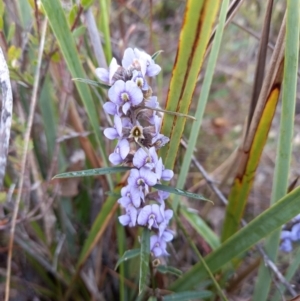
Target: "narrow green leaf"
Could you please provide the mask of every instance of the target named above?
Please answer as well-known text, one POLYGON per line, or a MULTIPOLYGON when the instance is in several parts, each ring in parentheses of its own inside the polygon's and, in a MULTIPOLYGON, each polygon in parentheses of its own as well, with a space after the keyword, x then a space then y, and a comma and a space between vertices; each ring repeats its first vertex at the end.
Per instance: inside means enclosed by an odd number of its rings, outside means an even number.
POLYGON ((218 237, 208 226, 199 215, 198 215, 194 212, 189 211, 188 208, 181 206, 180 209, 180 214, 184 216, 185 218, 197 232, 197 233, 201 235, 204 239, 210 246, 213 250, 217 249, 220 245, 220 241, 218 237))
POLYGON ((209 200, 201 195, 189 192, 181 189, 175 188, 168 186, 160 184, 157 184, 153 186, 153 188, 171 193, 178 195, 183 196, 200 200, 207 201, 213 203, 211 200, 209 200))
POLYGON ((163 301, 184 301, 199 300, 199 298, 207 298, 212 296, 212 292, 208 291, 185 291, 187 292, 177 293, 169 295, 163 297, 163 301))
POLYGON ((74 78, 71 80, 76 81, 82 83, 83 83, 97 87, 100 87, 105 89, 109 89, 110 87, 110 86, 99 82, 84 78, 74 78))
MULTIPOLYGON (((225 241, 220 247, 208 255, 205 259, 208 266, 213 273, 219 270, 227 263, 239 255, 247 250, 262 239, 285 224, 295 216, 300 213, 300 187, 298 187, 260 215, 253 220, 245 227, 225 241)), ((170 290, 179 291, 190 289, 195 286, 207 277, 207 272, 201 263, 197 263, 194 267, 171 285, 170 290)))
POLYGON ((83 177, 90 176, 95 176, 109 174, 117 173, 121 172, 125 172, 131 169, 130 167, 120 166, 116 166, 118 167, 99 168, 86 170, 67 172, 55 175, 52 179, 65 178, 83 177))
MULTIPOLYGON (((86 240, 82 249, 77 265, 78 270, 85 261, 90 254, 94 246, 97 242, 99 238, 99 237, 103 232, 107 224, 107 220, 112 217, 111 216, 113 209, 114 205, 116 204, 117 198, 114 196, 109 196, 102 207, 101 210, 95 220, 86 240)), ((115 194, 116 193, 120 192, 120 187, 118 187, 114 189, 115 194)))
MULTIPOLYGON (((85 78, 85 73, 78 54, 74 39, 68 25, 67 20, 59 0, 41 0, 42 3, 52 29, 69 70, 73 78, 85 78)), ((75 81, 76 86, 89 118, 91 124, 95 133, 97 143, 105 166, 108 166, 108 162, 107 155, 104 149, 105 144, 99 128, 99 121, 96 108, 90 90, 87 85, 83 85, 75 81)), ((111 190, 113 186, 111 177, 108 174, 107 179, 111 190)))
POLYGON ((115 267, 115 271, 119 265, 123 262, 136 257, 140 255, 140 249, 134 249, 130 250, 127 250, 123 255, 117 262, 115 267))
POLYGON ((174 267, 162 265, 158 265, 160 266, 157 266, 157 270, 161 273, 164 274, 168 274, 166 273, 172 274, 178 277, 180 277, 182 275, 182 271, 174 267))
MULTIPOLYGON (((287 193, 292 151, 292 143, 294 132, 295 102, 296 103, 298 61, 299 49, 300 12, 299 10, 300 4, 300 0, 288 0, 287 5, 286 32, 285 49, 284 71, 282 101, 282 107, 280 123, 279 138, 277 147, 275 168, 272 189, 271 204, 275 203, 287 193)), ((259 271, 253 297, 253 301, 262 301, 267 300, 272 279, 269 271, 264 264, 260 264, 259 271)), ((265 249, 269 257, 272 261, 276 261, 280 236, 280 229, 269 236, 266 242, 265 249)))
POLYGON ((147 283, 147 278, 149 270, 150 247, 150 230, 146 228, 144 228, 142 234, 141 242, 140 257, 140 268, 139 287, 139 293, 140 295, 143 291, 147 283))
MULTIPOLYGON (((207 102, 210 90, 214 72, 220 48, 226 19, 227 9, 229 4, 229 0, 224 0, 226 1, 222 1, 222 6, 221 6, 219 22, 215 37, 212 48, 209 58, 205 75, 195 115, 197 119, 193 124, 190 133, 188 144, 183 161, 181 166, 179 175, 177 183, 177 188, 183 188, 185 183, 190 166, 194 150, 197 143, 204 112, 207 102)), ((179 199, 175 197, 172 206, 175 211, 179 203, 179 199)))
POLYGON ((106 0, 99 0, 100 6, 102 30, 104 35, 104 47, 106 59, 107 62, 110 62, 112 58, 111 42, 110 37, 110 31, 109 12, 110 8, 109 7, 110 1, 106 0))
MULTIPOLYGON (((199 73, 202 66, 206 49, 220 4, 220 0, 187 0, 186 7, 179 39, 178 48, 171 79, 165 109, 169 111, 178 112, 183 114, 187 114, 189 109, 199 73)), ((170 138, 170 143, 164 148, 160 150, 162 158, 164 158, 166 167, 172 169, 177 155, 181 137, 185 126, 186 119, 175 117, 165 114, 162 126, 162 133, 166 136, 170 138)))

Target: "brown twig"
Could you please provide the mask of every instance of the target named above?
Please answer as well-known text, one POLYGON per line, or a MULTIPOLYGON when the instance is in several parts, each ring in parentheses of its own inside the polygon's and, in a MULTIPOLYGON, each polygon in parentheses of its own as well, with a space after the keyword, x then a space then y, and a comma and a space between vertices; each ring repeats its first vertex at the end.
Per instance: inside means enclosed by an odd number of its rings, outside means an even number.
POLYGON ((12 220, 11 231, 9 241, 9 249, 7 263, 7 273, 5 289, 5 301, 9 301, 10 289, 11 266, 12 258, 13 244, 16 225, 16 221, 19 209, 21 197, 22 187, 23 187, 25 170, 26 168, 27 154, 29 147, 30 135, 32 127, 35 108, 37 100, 37 95, 39 84, 41 63, 42 61, 42 57, 45 41, 46 32, 47 26, 47 19, 45 19, 42 29, 42 36, 38 55, 37 66, 32 96, 29 117, 24 139, 24 147, 22 159, 21 164, 21 170, 17 196, 12 220))

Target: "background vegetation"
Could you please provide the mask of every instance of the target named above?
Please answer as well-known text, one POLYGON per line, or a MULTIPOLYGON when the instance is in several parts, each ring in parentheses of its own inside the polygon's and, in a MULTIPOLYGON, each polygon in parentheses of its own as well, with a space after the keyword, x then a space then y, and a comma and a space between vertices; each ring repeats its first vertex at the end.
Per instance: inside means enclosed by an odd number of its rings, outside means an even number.
MULTIPOLYGON (((297 86, 299 42, 299 0, 278 1, 236 0, 139 1, 135 0, 83 0, 79 1, 53 0, 5 0, 0 2, 0 45, 9 69, 13 99, 13 114, 8 117, 11 124, 7 161, 5 152, 7 120, 3 113, 7 102, 3 93, 0 135, 3 147, 0 176, 6 166, 0 198, 0 298, 4 300, 281 300, 289 300, 300 292, 300 252, 296 243, 292 253, 279 252, 280 229, 300 212, 299 164, 300 126, 297 86), (101 174, 91 177, 79 177, 73 171, 109 167, 107 156, 115 146, 103 138, 102 128, 112 123, 101 109, 108 92, 97 84, 94 68, 107 66, 114 56, 119 62, 126 47, 137 47, 151 54, 163 49, 156 61, 163 68, 156 81, 151 83, 163 109, 195 116, 196 121, 164 113, 162 131, 171 141, 160 153, 168 169, 173 167, 175 174, 172 186, 202 195, 215 203, 204 202, 183 196, 173 195, 169 204, 176 213, 171 226, 177 235, 169 248, 170 255, 157 269, 150 264, 140 267, 140 257, 147 253, 144 234, 136 229, 121 227, 117 218, 121 211, 116 201, 128 174, 124 172, 115 174, 101 174), (62 172, 71 172, 67 179, 51 179, 62 172)), ((2 93, 5 84, 1 76, 2 93)))

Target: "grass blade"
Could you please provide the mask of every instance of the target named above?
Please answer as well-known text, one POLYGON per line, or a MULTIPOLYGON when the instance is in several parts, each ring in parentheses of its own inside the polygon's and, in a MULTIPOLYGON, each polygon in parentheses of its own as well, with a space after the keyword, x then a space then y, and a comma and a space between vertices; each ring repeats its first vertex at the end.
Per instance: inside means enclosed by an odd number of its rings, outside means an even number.
POLYGON ((249 193, 251 189, 254 177, 267 137, 275 111, 281 87, 283 73, 284 51, 285 21, 283 21, 277 40, 273 55, 270 61, 268 72, 265 78, 248 133, 242 146, 239 150, 239 164, 232 188, 229 197, 229 204, 226 209, 225 220, 222 233, 222 240, 225 240, 238 230, 249 193))
MULTIPOLYGON (((241 254, 265 237, 282 226, 300 212, 300 187, 298 187, 260 215, 253 220, 245 227, 225 241, 220 247, 208 255, 205 260, 209 268, 213 273, 217 271, 237 256, 241 254)), ((169 289, 176 291, 182 291, 193 288, 208 276, 208 275, 201 262, 197 264, 189 271, 171 285, 169 289)))
POLYGON ((153 188, 175 194, 176 195, 192 198, 204 201, 212 202, 201 195, 197 194, 187 191, 176 188, 173 188, 173 187, 160 184, 157 184, 153 186, 153 188))
POLYGON ((95 176, 107 174, 117 173, 121 172, 125 172, 131 169, 130 167, 120 166, 115 166, 117 167, 100 168, 85 170, 69 172, 67 172, 55 175, 52 179, 67 178, 83 177, 90 176, 95 176))
POLYGON ((149 272, 149 268, 150 248, 150 230, 146 228, 144 228, 142 234, 141 242, 140 257, 140 268, 139 287, 139 293, 140 295, 143 291, 147 283, 147 277, 149 272))
MULTIPOLYGON (((293 135, 295 110, 297 83, 298 56, 299 50, 299 39, 300 11, 299 13, 300 0, 288 0, 287 4, 286 37, 285 57, 283 86, 282 107, 280 124, 279 139, 277 149, 276 160, 271 199, 271 205, 275 203, 287 193, 290 165, 291 161, 292 143, 291 143, 293 135)), ((258 300, 262 301, 267 300, 271 282, 271 277, 267 268, 261 263, 256 285, 255 287, 253 301, 258 300)), ((275 261, 277 256, 280 234, 280 230, 278 230, 267 239, 265 248, 270 260, 275 261)))
MULTIPOLYGON (((187 3, 180 36, 179 43, 168 94, 165 109, 169 111, 177 112, 187 114, 195 87, 198 75, 204 59, 205 52, 220 3, 220 0, 209 0, 205 1, 201 0, 189 0, 187 3)), ((172 169, 174 164, 181 137, 185 124, 185 118, 180 118, 165 114, 162 126, 162 133, 170 138, 170 142, 167 147, 161 149, 161 154, 165 161, 165 166, 172 169)))
POLYGON ((199 298, 207 298, 212 296, 212 293, 209 291, 192 291, 188 292, 189 291, 170 295, 166 296, 163 297, 163 301, 184 301, 195 300, 199 300, 199 298))
MULTIPOLYGON (((205 107, 207 102, 212 81, 218 55, 220 48, 226 17, 227 9, 229 4, 229 0, 224 0, 222 4, 220 12, 220 18, 218 27, 216 33, 215 40, 214 40, 211 53, 209 57, 207 68, 202 88, 195 115, 197 119, 192 125, 191 134, 189 138, 188 146, 185 153, 177 183, 177 188, 183 188, 186 180, 192 157, 196 144, 201 125, 205 107)), ((176 210, 179 202, 179 198, 178 197, 174 199, 173 205, 173 209, 176 210)))
MULTIPOLYGON (((85 73, 80 61, 76 46, 67 22, 67 20, 59 0, 42 0, 43 7, 48 18, 53 32, 56 37, 62 53, 71 74, 73 78, 86 78, 85 73)), ((108 166, 108 162, 106 153, 103 147, 105 144, 99 129, 99 122, 96 109, 92 97, 90 90, 86 84, 75 82, 78 91, 87 113, 95 134, 97 142, 104 164, 104 165, 108 166)), ((113 187, 111 177, 108 175, 107 178, 111 190, 113 187)))
POLYGON ((266 105, 260 119, 251 145, 249 151, 243 153, 244 160, 240 163, 245 165, 245 170, 237 174, 230 192, 228 205, 226 209, 226 213, 222 235, 222 241, 224 241, 230 237, 234 233, 238 230, 244 210, 253 182, 256 170, 260 160, 263 149, 265 145, 275 112, 281 89, 281 84, 283 59, 279 68, 279 80, 274 83, 271 89, 271 91, 266 100, 266 105))
POLYGON ((202 219, 198 214, 188 211, 188 208, 182 207, 181 205, 180 209, 180 213, 190 224, 197 232, 200 236, 201 235, 204 239, 210 246, 213 250, 217 249, 220 245, 220 241, 218 237, 211 229, 202 219))
POLYGON ((131 250, 127 250, 119 260, 117 261, 115 269, 117 269, 118 266, 123 262, 136 257, 140 255, 140 249, 133 249, 131 250))

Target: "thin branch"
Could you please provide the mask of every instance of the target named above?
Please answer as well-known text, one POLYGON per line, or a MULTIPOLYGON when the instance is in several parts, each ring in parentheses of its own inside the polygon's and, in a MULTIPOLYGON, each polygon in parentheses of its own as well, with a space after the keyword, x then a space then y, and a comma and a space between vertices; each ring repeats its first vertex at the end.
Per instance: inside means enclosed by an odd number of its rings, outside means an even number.
POLYGON ((25 134, 24 141, 24 147, 22 159, 21 164, 21 170, 17 196, 14 210, 12 220, 11 230, 9 242, 9 247, 7 263, 7 273, 5 289, 5 301, 9 301, 10 289, 11 265, 12 260, 12 256, 14 237, 16 225, 16 221, 19 209, 24 179, 25 170, 26 168, 27 154, 29 147, 30 136, 32 127, 35 108, 37 100, 37 95, 39 84, 41 63, 42 61, 42 56, 44 48, 45 40, 47 25, 47 20, 46 18, 43 24, 41 41, 39 49, 36 72, 31 102, 30 111, 28 119, 28 123, 25 134))

